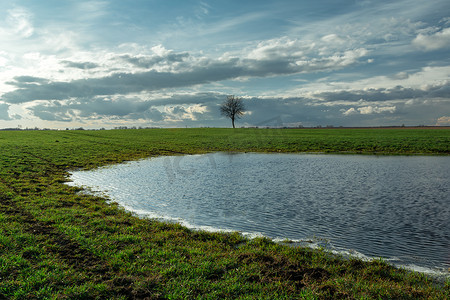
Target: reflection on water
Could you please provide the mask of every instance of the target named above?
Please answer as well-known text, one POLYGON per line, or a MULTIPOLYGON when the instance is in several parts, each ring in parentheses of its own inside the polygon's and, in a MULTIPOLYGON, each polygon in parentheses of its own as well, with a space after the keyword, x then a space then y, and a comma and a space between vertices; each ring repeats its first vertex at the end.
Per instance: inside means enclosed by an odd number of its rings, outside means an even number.
POLYGON ((197 228, 212 228, 261 234, 273 238, 300 240, 316 238, 325 239, 329 247, 336 250, 353 250, 368 256, 384 257, 402 265, 413 264, 417 266, 447 270, 450 266, 450 157, 422 156, 380 156, 343 155, 280 154, 217 154, 170 157, 161 157, 89 171, 73 172, 73 184, 89 186, 107 192, 113 199, 129 209, 154 217, 171 218, 197 228))

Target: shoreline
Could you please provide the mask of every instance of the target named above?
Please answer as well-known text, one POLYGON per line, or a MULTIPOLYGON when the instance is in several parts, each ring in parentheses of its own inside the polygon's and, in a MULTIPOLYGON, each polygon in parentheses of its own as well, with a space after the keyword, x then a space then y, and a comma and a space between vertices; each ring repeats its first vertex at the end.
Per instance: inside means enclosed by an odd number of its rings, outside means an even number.
MULTIPOLYGON (((197 225, 180 217, 171 217, 160 213, 147 210, 134 208, 122 200, 112 198, 108 201, 116 202, 127 211, 131 212, 142 218, 153 219, 162 222, 174 223, 195 231, 205 231, 215 233, 234 233, 236 232, 249 239, 258 238, 266 238, 278 243, 288 245, 296 245, 315 249, 321 247, 333 254, 352 257, 367 261, 371 261, 381 259, 398 268, 403 268, 435 277, 439 279, 450 279, 450 268, 441 268, 415 264, 412 262, 403 261, 395 257, 386 257, 368 256, 361 252, 340 247, 336 247, 320 243, 320 238, 316 240, 306 238, 300 240, 268 236, 256 231, 247 232, 237 229, 224 228, 207 225, 197 225)), ((256 152, 233 152, 233 154, 245 154, 252 153, 256 154, 307 155, 320 155, 329 156, 338 154, 332 153, 278 153, 256 152)), ((104 196, 109 199, 114 196, 108 194, 107 190, 99 186, 90 186, 85 192, 98 196, 104 196)), ((161 159, 175 157, 172 155, 167 156, 157 156, 148 158, 144 158, 137 161, 128 161, 124 162, 125 165, 137 162, 155 159, 156 158, 161 159)), ((205 156, 228 154, 225 152, 213 152, 204 154, 185 154, 188 156, 205 156)), ((73 173, 68 179, 72 181, 65 183, 71 186, 85 187, 74 182, 72 177, 73 173)), ((353 154, 356 156, 365 156, 370 157, 373 155, 357 154, 353 154)))

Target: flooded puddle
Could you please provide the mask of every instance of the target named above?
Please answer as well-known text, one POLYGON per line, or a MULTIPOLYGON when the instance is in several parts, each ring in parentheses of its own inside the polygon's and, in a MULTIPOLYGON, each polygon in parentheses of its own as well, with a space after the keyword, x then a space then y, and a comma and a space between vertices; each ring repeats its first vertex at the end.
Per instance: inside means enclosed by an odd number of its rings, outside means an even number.
POLYGON ((216 153, 214 154, 168 157, 160 157, 101 168, 96 170, 72 172, 70 185, 79 185, 103 192, 126 208, 143 216, 175 221, 189 227, 209 230, 238 231, 248 235, 261 235, 278 240, 288 239, 297 242, 313 241, 312 245, 320 245, 339 253, 349 253, 362 257, 381 257, 395 264, 421 271, 448 272, 450 265, 450 157, 436 156, 384 156, 296 154, 216 153))

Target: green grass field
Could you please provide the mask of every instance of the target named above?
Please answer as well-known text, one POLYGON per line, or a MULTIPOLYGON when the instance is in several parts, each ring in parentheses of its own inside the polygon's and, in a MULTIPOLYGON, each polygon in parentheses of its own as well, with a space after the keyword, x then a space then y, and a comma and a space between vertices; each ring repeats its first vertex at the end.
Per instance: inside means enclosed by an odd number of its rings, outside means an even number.
POLYGON ((324 251, 280 245, 263 238, 248 240, 237 234, 208 233, 190 230, 179 225, 139 218, 101 197, 80 193, 79 189, 62 184, 68 179, 68 170, 85 169, 152 156, 202 153, 216 151, 311 152, 339 153, 450 155, 450 129, 176 129, 146 129, 141 130, 84 131, 0 131, 0 299, 195 299, 239 298, 248 299, 327 299, 331 298, 356 299, 448 299, 450 295, 450 282, 437 283, 423 275, 394 268, 380 261, 364 262, 339 258, 324 251))

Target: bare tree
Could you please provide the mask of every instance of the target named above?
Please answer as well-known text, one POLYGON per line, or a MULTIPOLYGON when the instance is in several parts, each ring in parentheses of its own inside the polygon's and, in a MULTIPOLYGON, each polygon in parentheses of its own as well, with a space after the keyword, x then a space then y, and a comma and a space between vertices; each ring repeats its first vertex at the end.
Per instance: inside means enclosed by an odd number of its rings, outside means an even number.
POLYGON ((229 95, 231 96, 227 96, 227 99, 221 104, 220 109, 221 114, 231 119, 233 128, 235 128, 235 119, 238 119, 244 114, 245 108, 241 97, 236 97, 233 95, 229 95))

